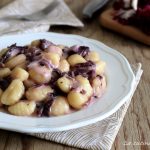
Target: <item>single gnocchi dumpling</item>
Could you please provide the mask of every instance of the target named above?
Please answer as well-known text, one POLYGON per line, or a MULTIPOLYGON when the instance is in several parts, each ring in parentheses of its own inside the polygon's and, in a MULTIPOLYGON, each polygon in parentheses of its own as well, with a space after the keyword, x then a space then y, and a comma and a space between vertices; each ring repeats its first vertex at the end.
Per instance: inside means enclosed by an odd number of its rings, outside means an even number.
POLYGON ((16 67, 23 68, 21 69, 26 69, 27 65, 27 62, 25 61, 22 63, 17 65, 16 67))
POLYGON ((58 116, 66 114, 69 112, 70 108, 66 97, 61 96, 57 96, 59 97, 56 97, 50 109, 50 115, 58 116))
POLYGON ((58 54, 61 58, 62 54, 62 49, 59 47, 54 45, 50 45, 46 50, 46 51, 51 53, 58 54))
POLYGON ((100 61, 96 62, 96 74, 99 75, 103 74, 105 70, 106 63, 103 61, 100 61))
POLYGON ((93 94, 94 92, 94 96, 99 97, 101 97, 104 92, 104 91, 106 88, 106 80, 105 76, 98 76, 94 78, 92 82, 93 92, 94 90, 93 94))
POLYGON ((0 68, 0 78, 3 78, 10 75, 11 74, 11 70, 8 68, 0 68))
POLYGON ((66 93, 68 93, 69 92, 71 88, 73 83, 72 80, 64 76, 62 77, 57 80, 57 84, 60 90, 66 93))
POLYGON ((63 50, 65 47, 65 45, 63 45, 60 44, 56 46, 63 50))
POLYGON ((8 50, 8 48, 5 48, 1 50, 0 53, 0 57, 2 57, 8 50))
POLYGON ((74 78, 82 85, 84 85, 89 84, 89 80, 81 75, 79 75, 74 78))
POLYGON ((1 99, 2 104, 8 105, 12 105, 19 101, 23 95, 25 90, 24 86, 22 81, 18 79, 14 79, 16 80, 13 80, 6 90, 3 92, 1 99))
POLYGON ((70 91, 67 97, 68 101, 68 102, 73 108, 77 109, 81 109, 84 105, 89 99, 86 94, 81 93, 83 92, 80 93, 79 91, 73 90, 71 91, 70 91))
POLYGON ((47 60, 47 62, 48 60, 50 64, 55 68, 57 68, 59 65, 60 60, 60 56, 56 53, 47 52, 49 53, 44 52, 43 54, 43 58, 47 60))
POLYGON ((28 78, 27 80, 24 80, 24 84, 26 88, 32 87, 36 85, 36 83, 32 80, 28 78))
POLYGON ((31 46, 34 47, 38 47, 40 44, 40 40, 35 40, 31 42, 31 46))
POLYGON ((85 58, 88 62, 89 60, 95 62, 99 61, 100 59, 99 54, 97 52, 93 51, 89 52, 87 56, 85 58))
POLYGON ((26 56, 23 54, 19 54, 21 55, 18 55, 12 58, 6 62, 5 66, 11 69, 22 63, 26 61, 26 56))
POLYGON ((85 63, 86 61, 81 55, 77 54, 74 54, 68 57, 68 61, 71 66, 73 66, 80 63, 85 63))
POLYGON ((27 99, 31 101, 42 101, 46 99, 48 93, 53 93, 53 91, 51 87, 50 86, 42 85, 43 86, 36 87, 32 87, 27 90, 25 94, 27 99))
POLYGON ((25 101, 23 101, 22 99, 21 101, 13 105, 8 107, 8 111, 12 114, 18 116, 28 116, 32 115, 35 110, 36 106, 36 103, 32 101, 23 100, 25 101))
POLYGON ((60 61, 58 69, 62 72, 69 72, 70 68, 70 66, 67 60, 65 59, 64 59, 60 60, 60 61))
POLYGON ((11 73, 11 77, 14 79, 20 79, 22 81, 27 80, 29 76, 29 73, 25 70, 21 68, 17 67, 13 69, 11 73))
POLYGON ((76 80, 80 83, 78 88, 80 92, 84 92, 84 94, 88 97, 92 96, 93 92, 93 90, 88 79, 80 75, 78 75, 77 77, 76 75, 76 80))
POLYGON ((29 73, 29 77, 34 81, 39 84, 46 83, 48 83, 50 81, 51 77, 52 69, 50 68, 45 67, 47 66, 41 66, 36 62, 34 63, 32 63, 29 67, 28 71, 29 73))

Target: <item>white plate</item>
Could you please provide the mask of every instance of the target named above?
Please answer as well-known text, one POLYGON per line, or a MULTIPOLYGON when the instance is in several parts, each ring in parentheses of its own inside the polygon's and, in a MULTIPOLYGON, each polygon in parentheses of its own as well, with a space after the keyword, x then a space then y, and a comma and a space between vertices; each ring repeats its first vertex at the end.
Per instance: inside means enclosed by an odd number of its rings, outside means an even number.
POLYGON ((16 131, 23 132, 39 132, 58 131, 62 131, 80 127, 91 124, 104 119, 119 109, 131 95, 133 89, 134 79, 134 75, 128 62, 126 58, 117 51, 112 49, 97 41, 79 36, 73 35, 69 35, 53 33, 34 33, 32 34, 16 35, 0 37, 0 49, 4 48, 12 44, 16 43, 19 45, 24 45, 29 43, 33 40, 38 39, 42 39, 44 38, 58 44, 63 44, 69 46, 76 45, 74 44, 89 46, 93 50, 99 52, 101 59, 105 61, 107 65, 106 69, 107 83, 107 89, 103 97, 98 100, 93 104, 89 107, 83 110, 78 111, 74 113, 58 117, 43 118, 23 117, 19 117, 4 113, 0 111, 0 128, 3 129, 16 131))

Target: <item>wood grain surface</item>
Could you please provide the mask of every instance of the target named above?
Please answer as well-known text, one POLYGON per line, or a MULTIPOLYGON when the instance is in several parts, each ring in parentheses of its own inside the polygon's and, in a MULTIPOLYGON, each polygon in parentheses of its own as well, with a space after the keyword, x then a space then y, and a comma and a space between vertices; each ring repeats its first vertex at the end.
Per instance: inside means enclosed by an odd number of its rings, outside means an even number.
MULTIPOLYGON (((115 49, 116 49, 126 56, 130 63, 134 63, 141 62, 143 66, 142 67, 144 71, 141 81, 134 95, 131 103, 119 132, 112 147, 112 150, 150 150, 150 47, 144 45, 132 40, 110 31, 103 28, 99 25, 98 18, 98 14, 91 20, 85 21, 82 16, 82 10, 88 1, 89 0, 65 0, 69 6, 76 15, 78 17, 84 22, 85 26, 84 28, 75 28, 62 26, 52 27, 51 31, 55 32, 64 33, 69 33, 76 34, 91 38, 98 40, 115 49)), ((52 142, 39 139, 26 135, 12 132, 8 131, 4 131, 0 130, 0 150, 78 150, 75 148, 73 148, 52 142)), ((7 2, 11 0, 1 0, 7 2)))

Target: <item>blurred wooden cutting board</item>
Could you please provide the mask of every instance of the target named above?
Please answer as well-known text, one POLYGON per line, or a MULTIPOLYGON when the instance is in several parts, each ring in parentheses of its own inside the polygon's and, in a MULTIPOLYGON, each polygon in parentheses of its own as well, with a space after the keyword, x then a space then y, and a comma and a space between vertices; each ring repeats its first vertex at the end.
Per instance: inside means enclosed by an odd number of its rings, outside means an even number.
POLYGON ((108 9, 101 13, 99 20, 102 26, 109 29, 119 33, 133 39, 148 45, 150 45, 150 36, 145 34, 140 30, 134 27, 126 25, 123 25, 113 19, 113 14, 116 12, 111 8, 109 9, 108 9))

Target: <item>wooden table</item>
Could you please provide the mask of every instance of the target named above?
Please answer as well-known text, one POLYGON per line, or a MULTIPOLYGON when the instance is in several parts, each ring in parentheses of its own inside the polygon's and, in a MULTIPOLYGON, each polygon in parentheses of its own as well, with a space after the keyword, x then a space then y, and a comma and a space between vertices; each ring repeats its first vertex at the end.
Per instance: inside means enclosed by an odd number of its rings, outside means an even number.
MULTIPOLYGON (((141 80, 139 85, 135 93, 122 125, 112 147, 112 150, 150 150, 150 47, 144 45, 136 42, 125 37, 123 37, 118 34, 112 32, 100 27, 98 20, 98 16, 96 16, 91 20, 87 22, 83 20, 82 15, 82 11, 78 11, 84 7, 88 0, 76 1, 78 0, 65 0, 75 14, 85 23, 85 27, 80 29, 70 27, 60 26, 51 28, 51 31, 55 32, 76 34, 91 38, 98 40, 115 49, 116 49, 126 56, 130 63, 134 63, 141 62, 143 66, 144 73, 141 80)), ((75 148, 73 148, 52 142, 39 139, 29 136, 22 134, 12 132, 8 131, 4 131, 0 130, 0 150, 78 150, 75 148)), ((9 0, 4 0, 7 1, 9 0)))

